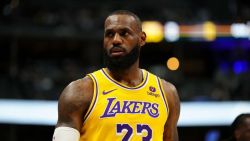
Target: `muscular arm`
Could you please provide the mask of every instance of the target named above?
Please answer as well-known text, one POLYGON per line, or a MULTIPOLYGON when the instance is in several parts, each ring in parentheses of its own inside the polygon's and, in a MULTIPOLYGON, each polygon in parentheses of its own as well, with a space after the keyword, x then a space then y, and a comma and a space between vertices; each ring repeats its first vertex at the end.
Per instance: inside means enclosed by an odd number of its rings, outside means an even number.
POLYGON ((176 141, 180 140, 178 138, 177 123, 179 118, 180 110, 180 103, 177 91, 175 87, 175 86, 170 83, 165 81, 166 80, 162 80, 163 88, 164 86, 164 91, 166 95, 167 101, 168 99, 169 112, 169 116, 164 128, 164 136, 163 134, 164 141, 176 141))
POLYGON ((59 99, 58 106, 58 119, 56 127, 68 127, 73 128, 79 131, 80 133, 81 126, 82 128, 83 118, 91 102, 93 94, 93 84, 92 80, 88 77, 85 77, 85 78, 74 81, 69 84, 63 91, 59 99))

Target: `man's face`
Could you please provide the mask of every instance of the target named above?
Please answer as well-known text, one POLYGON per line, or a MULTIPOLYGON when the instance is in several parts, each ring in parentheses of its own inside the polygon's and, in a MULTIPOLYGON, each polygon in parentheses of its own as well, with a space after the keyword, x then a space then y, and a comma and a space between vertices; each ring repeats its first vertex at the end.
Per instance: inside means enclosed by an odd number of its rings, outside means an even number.
POLYGON ((145 44, 144 36, 143 38, 142 36, 144 35, 139 28, 139 27, 134 18, 134 17, 127 15, 112 15, 107 18, 105 22, 104 41, 104 56, 105 62, 108 68, 111 69, 117 70, 129 68, 132 65, 138 60, 140 51, 140 47, 145 44))

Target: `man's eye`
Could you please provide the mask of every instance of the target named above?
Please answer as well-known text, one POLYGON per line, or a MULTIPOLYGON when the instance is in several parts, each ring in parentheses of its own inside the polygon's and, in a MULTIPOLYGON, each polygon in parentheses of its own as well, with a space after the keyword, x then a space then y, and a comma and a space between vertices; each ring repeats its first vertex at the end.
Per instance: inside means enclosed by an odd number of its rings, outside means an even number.
POLYGON ((127 36, 129 33, 127 31, 123 31, 119 34, 122 36, 127 36))
POLYGON ((107 32, 105 35, 108 37, 113 37, 114 33, 110 32, 107 32))

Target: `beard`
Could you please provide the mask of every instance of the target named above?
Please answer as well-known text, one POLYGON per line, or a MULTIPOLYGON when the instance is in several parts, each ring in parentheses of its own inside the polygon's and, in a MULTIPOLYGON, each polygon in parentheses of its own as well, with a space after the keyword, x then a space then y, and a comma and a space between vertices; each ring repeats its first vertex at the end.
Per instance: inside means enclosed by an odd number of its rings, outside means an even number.
MULTIPOLYGON (((108 69, 115 71, 119 71, 130 68, 137 60, 139 58, 140 52, 140 48, 139 46, 135 46, 129 53, 123 56, 119 57, 113 57, 109 56, 108 51, 104 49, 104 63, 107 67, 108 69)), ((115 48, 123 48, 119 46, 114 46, 116 47, 112 47, 115 48)))

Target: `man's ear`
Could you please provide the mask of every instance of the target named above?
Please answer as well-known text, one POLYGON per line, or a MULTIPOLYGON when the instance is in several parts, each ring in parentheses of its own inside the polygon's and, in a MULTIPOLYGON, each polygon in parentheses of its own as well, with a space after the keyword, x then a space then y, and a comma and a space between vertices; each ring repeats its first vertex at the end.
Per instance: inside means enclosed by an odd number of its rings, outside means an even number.
POLYGON ((146 33, 142 31, 140 37, 140 45, 141 47, 145 45, 146 41, 146 33))

